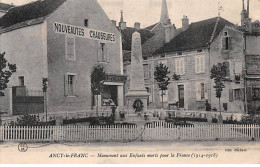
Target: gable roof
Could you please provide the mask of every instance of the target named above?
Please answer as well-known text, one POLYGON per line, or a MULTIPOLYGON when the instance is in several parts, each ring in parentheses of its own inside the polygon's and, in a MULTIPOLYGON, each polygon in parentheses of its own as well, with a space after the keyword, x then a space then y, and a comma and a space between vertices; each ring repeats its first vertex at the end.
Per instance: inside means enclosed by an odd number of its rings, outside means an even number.
MULTIPOLYGON (((63 4, 66 0, 40 0, 20 6, 17 6, 9 9, 7 13, 1 18, 0 19, 0 26, 1 28, 5 28, 13 26, 17 24, 26 22, 32 20, 36 20, 40 18, 45 18, 47 16, 56 10, 59 6, 63 4)), ((42 19, 43 22, 44 19, 42 19)))
POLYGON ((150 31, 160 22, 158 22, 145 28, 143 29, 147 30, 151 30, 150 31))
POLYGON ((140 33, 141 37, 141 44, 145 43, 147 40, 154 36, 155 35, 151 32, 147 30, 142 29, 138 30, 134 29, 136 28, 127 27, 126 29, 122 30, 121 29, 122 39, 122 44, 123 50, 131 51, 132 38, 132 34, 136 31, 140 33))
POLYGON ((1 3, 0 1, 0 10, 4 10, 5 11, 11 8, 12 7, 14 7, 14 5, 7 4, 5 3, 1 3))
MULTIPOLYGON (((210 43, 218 17, 214 17, 216 18, 212 18, 205 20, 197 22, 191 24, 188 29, 182 32, 178 35, 172 40, 168 43, 167 43, 155 52, 154 54, 160 54, 187 50, 198 49, 205 47, 210 43)), ((217 28, 216 29, 213 38, 213 41, 221 31, 226 25, 233 26, 234 26, 234 24, 220 17, 217 28)))

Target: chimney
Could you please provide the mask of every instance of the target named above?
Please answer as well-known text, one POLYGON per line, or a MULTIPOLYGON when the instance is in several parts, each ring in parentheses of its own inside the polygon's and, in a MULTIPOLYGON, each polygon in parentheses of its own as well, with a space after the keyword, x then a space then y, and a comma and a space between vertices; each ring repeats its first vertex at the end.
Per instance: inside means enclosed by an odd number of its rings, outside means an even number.
POLYGON ((140 30, 140 23, 139 22, 135 22, 134 27, 136 30, 140 30))
POLYGON ((122 30, 126 29, 126 22, 124 22, 123 15, 123 10, 121 10, 121 18, 120 19, 119 26, 122 30))
POLYGON ((116 27, 117 22, 115 20, 111 20, 112 24, 116 27))
POLYGON ((189 27, 189 20, 187 16, 183 15, 182 22, 182 29, 185 30, 189 27))

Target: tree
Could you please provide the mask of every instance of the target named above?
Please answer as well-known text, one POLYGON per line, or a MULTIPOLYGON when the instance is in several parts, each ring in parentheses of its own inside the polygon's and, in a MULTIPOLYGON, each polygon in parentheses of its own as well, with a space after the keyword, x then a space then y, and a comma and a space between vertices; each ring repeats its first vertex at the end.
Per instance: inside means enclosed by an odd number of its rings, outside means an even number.
MULTIPOLYGON (((98 95, 100 95, 101 94, 103 90, 103 86, 105 78, 106 78, 106 74, 104 70, 104 67, 100 65, 96 65, 95 67, 94 65, 91 75, 91 91, 93 95, 97 95, 97 103, 98 103, 98 95)), ((97 111, 96 109, 97 115, 98 117, 98 104, 95 104, 97 105, 97 111)))
POLYGON ((223 82, 227 79, 225 79, 227 71, 227 66, 223 63, 218 63, 217 65, 213 65, 213 67, 211 69, 211 79, 214 79, 215 85, 212 87, 215 88, 216 93, 216 97, 219 99, 219 103, 220 113, 221 111, 221 106, 220 101, 222 93, 222 92, 225 87, 224 83, 223 82))
POLYGON ((163 107, 163 97, 166 90, 168 90, 168 87, 170 79, 168 76, 168 75, 170 72, 167 66, 162 64, 161 62, 160 64, 156 66, 154 73, 155 79, 157 81, 159 88, 160 91, 161 89, 162 103, 162 109, 163 107))
POLYGON ((7 88, 8 81, 9 83, 9 78, 11 77, 14 72, 16 72, 16 64, 12 64, 8 63, 4 56, 5 56, 5 53, 1 53, 3 54, 0 54, 0 96, 5 96, 3 92, 1 92, 7 88), (8 65, 8 70, 7 68, 8 65))

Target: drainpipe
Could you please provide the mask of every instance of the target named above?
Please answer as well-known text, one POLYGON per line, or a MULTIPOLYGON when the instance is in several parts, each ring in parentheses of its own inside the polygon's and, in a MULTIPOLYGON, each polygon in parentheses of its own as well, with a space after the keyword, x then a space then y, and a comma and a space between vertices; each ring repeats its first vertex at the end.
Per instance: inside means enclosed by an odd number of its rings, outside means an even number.
MULTIPOLYGON (((248 114, 248 107, 247 92, 247 84, 246 73, 247 75, 246 61, 243 62, 245 62, 244 66, 243 75, 244 80, 245 94, 244 92, 245 99, 244 97, 245 101, 245 108, 244 110, 245 114, 248 114)), ((244 43, 244 47, 243 51, 244 55, 244 59, 246 60, 246 37, 247 36, 243 35, 244 43)))

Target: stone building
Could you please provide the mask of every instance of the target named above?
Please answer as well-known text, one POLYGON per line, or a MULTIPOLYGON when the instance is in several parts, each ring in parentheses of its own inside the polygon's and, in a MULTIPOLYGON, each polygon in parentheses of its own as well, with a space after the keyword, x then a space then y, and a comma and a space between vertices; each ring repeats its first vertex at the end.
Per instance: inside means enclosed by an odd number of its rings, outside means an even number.
POLYGON ((247 1, 247 9, 243 6, 241 14, 241 26, 237 26, 221 17, 212 18, 189 24, 187 16, 182 17, 182 27, 177 29, 173 26, 173 35, 167 31, 167 24, 166 20, 170 21, 167 16, 167 5, 165 0, 162 4, 162 14, 161 21, 144 29, 151 31, 155 35, 150 38, 142 45, 144 58, 144 68, 145 84, 150 95, 148 108, 160 108, 162 100, 159 89, 153 75, 155 66, 162 63, 168 66, 171 72, 170 77, 176 74, 180 75, 180 79, 176 81, 172 80, 164 96, 165 108, 170 108, 171 104, 178 104, 178 107, 187 110, 205 110, 205 104, 207 100, 210 103, 213 110, 219 110, 218 100, 215 96, 214 82, 210 78, 210 70, 214 64, 225 63, 228 69, 224 88, 221 99, 221 110, 230 113, 249 113, 252 107, 255 112, 259 106, 259 72, 256 67, 259 67, 259 61, 252 60, 258 60, 259 50, 259 21, 252 22, 249 16, 249 1, 247 1))
POLYGON ((97 104, 104 106, 102 108, 107 108, 106 104, 102 102, 108 100, 112 100, 114 105, 123 106, 123 91, 125 77, 123 75, 123 62, 121 40, 121 36, 119 32, 113 25, 101 7, 96 0, 41 0, 12 8, 0 19, 0 51, 6 53, 6 57, 9 62, 17 65, 17 72, 13 74, 10 80, 5 98, 11 96, 9 100, 1 98, 7 105, 9 115, 16 115, 39 112, 43 112, 43 98, 35 101, 36 97, 42 97, 42 78, 48 78, 48 83, 47 100, 46 105, 49 112, 91 110, 93 105, 93 98, 90 87, 91 83, 90 75, 94 65, 103 65, 107 74, 106 80, 104 82, 104 91, 102 101, 97 104))

